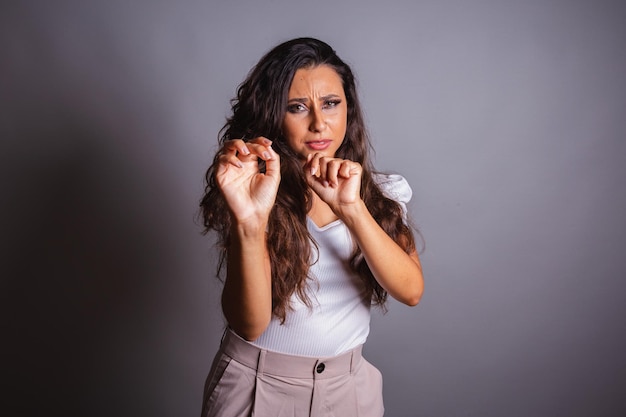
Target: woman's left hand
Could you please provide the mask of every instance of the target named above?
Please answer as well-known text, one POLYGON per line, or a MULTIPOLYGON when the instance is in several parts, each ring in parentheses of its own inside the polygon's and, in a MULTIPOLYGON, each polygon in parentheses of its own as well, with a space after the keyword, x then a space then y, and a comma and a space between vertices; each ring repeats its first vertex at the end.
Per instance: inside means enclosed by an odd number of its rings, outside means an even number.
POLYGON ((371 215, 360 196, 361 179, 363 168, 359 163, 348 160, 326 157, 318 154, 308 156, 304 169, 306 180, 311 189, 319 196, 346 225, 359 247, 370 269, 378 283, 393 297, 399 301, 412 306, 418 303, 423 292, 423 278, 419 258, 415 250, 408 254, 385 232, 371 215))
POLYGON ((315 154, 310 154, 304 167, 306 180, 311 189, 325 202, 329 205, 335 214, 342 218, 341 213, 348 209, 353 205, 361 201, 360 192, 362 168, 359 163, 348 160, 323 156, 322 154, 317 153, 315 154))

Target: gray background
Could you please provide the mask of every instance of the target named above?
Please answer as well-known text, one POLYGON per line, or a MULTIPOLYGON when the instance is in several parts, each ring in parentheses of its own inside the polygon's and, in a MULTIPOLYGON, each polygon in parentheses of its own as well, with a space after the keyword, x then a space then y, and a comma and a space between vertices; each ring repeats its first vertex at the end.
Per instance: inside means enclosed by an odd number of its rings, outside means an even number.
POLYGON ((202 386, 223 327, 210 237, 202 237, 195 217, 205 171, 236 87, 261 55, 276 43, 298 36, 316 36, 330 43, 355 69, 380 169, 403 173, 413 186, 412 214, 427 243, 422 256, 427 288, 421 305, 411 310, 392 301, 388 315, 375 314, 366 354, 384 373, 387 416, 626 416, 625 250, 626 246, 626 8, 619 1, 252 1, 112 1, 3 2, 0 11, 0 90, 1 180, 3 409, 25 415, 75 415, 198 416, 202 386))

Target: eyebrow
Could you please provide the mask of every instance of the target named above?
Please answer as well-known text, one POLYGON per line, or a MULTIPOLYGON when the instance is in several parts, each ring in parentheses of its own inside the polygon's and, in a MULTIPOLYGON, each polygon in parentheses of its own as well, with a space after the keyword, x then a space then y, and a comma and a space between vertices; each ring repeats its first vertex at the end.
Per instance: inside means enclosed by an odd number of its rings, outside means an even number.
MULTIPOLYGON (((335 98, 341 98, 341 96, 337 94, 330 94, 319 98, 320 101, 324 101, 335 98)), ((296 102, 299 103, 306 103, 309 101, 308 98, 293 98, 288 100, 288 103, 296 102)))

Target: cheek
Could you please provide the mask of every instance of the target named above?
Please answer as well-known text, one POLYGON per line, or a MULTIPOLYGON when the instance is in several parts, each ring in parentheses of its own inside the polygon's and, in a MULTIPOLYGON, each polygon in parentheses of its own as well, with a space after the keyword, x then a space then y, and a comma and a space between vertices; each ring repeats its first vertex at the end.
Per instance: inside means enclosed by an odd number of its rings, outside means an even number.
POLYGON ((297 135, 302 129, 302 121, 292 117, 293 118, 286 119, 283 123, 283 132, 287 135, 294 136, 292 135, 297 135))
POLYGON ((301 129, 298 124, 292 122, 288 122, 283 124, 283 135, 288 146, 293 149, 298 146, 299 140, 302 136, 301 129))
POLYGON ((346 130, 347 126, 347 118, 344 116, 337 116, 339 117, 333 118, 332 124, 336 130, 346 130))
POLYGON ((285 129, 283 129, 283 134, 285 139, 287 143, 291 145, 294 143, 297 136, 294 132, 293 129, 287 128, 285 129))

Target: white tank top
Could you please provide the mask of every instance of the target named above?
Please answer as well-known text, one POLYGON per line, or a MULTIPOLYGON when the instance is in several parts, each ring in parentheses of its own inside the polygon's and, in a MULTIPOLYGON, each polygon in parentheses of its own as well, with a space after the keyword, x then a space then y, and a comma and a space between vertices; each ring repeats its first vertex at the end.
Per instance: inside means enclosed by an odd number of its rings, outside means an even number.
MULTIPOLYGON (((365 297, 365 288, 361 278, 350 269, 349 262, 354 250, 354 243, 349 231, 342 221, 337 220, 323 227, 319 227, 307 216, 307 228, 318 245, 319 253, 313 250, 313 263, 309 271, 310 277, 307 289, 312 305, 308 307, 295 294, 290 298, 293 310, 289 310, 284 325, 274 316, 265 331, 253 344, 266 349, 294 355, 324 357, 339 355, 364 343, 369 333, 371 300, 365 297)), ((386 175, 378 174, 375 179, 387 196, 399 202, 406 212, 406 204, 411 198, 411 190, 405 179, 398 175, 386 175)))

